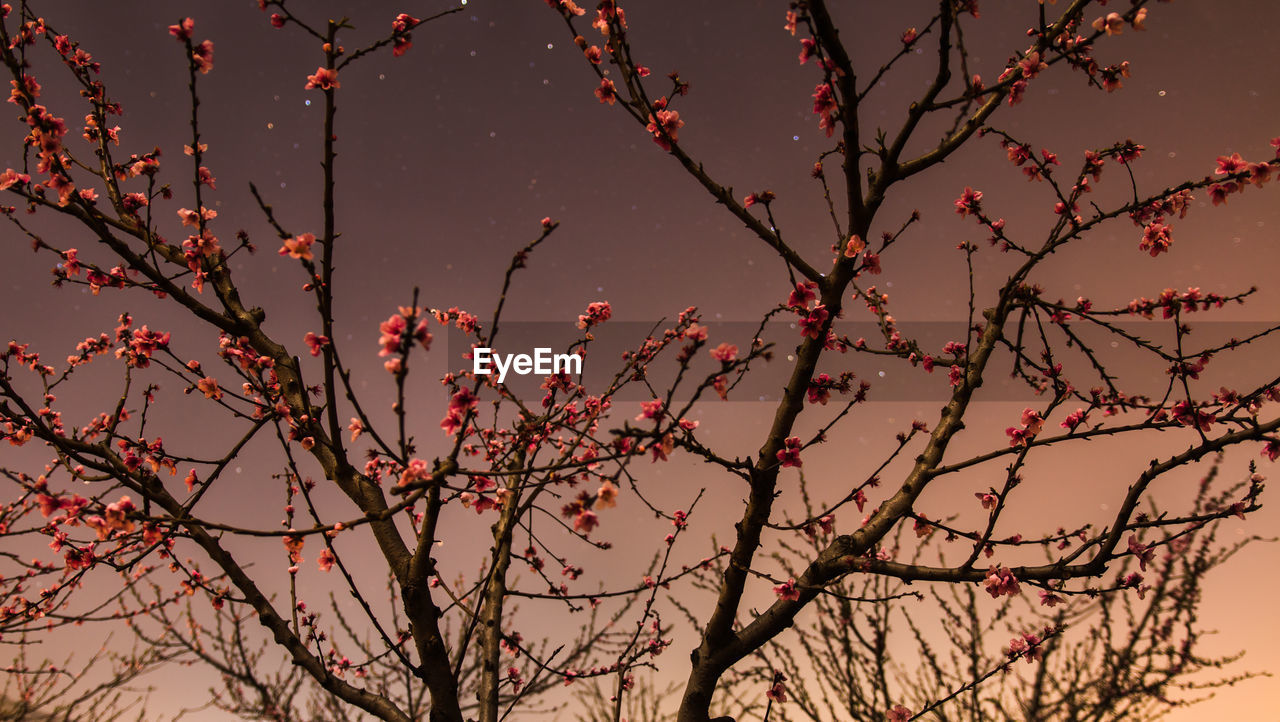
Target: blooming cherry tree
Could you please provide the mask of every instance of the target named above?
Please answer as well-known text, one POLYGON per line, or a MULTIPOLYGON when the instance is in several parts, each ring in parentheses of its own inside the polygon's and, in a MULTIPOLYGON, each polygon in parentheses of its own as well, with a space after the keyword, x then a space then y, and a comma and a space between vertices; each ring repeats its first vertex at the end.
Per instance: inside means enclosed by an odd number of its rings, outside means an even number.
MULTIPOLYGON (((1168 604, 1173 567, 1219 520, 1259 509, 1266 465, 1280 457, 1280 378, 1256 378, 1209 390, 1199 376, 1280 328, 1218 343, 1192 336, 1191 316, 1248 300, 1254 289, 1130 290, 1131 302, 1057 301, 1045 268, 1104 228, 1127 225, 1128 252, 1145 260, 1179 252, 1174 228, 1201 195, 1216 205, 1268 182, 1280 149, 1203 159, 1206 176, 1143 189, 1132 174, 1146 148, 1114 137, 1081 152, 1047 148, 997 126, 1049 75, 1074 76, 1106 96, 1133 73, 1129 62, 1106 63, 1099 52, 1160 18, 1141 0, 1120 8, 1088 0, 1032 5, 1022 47, 983 82, 962 30, 981 18, 977 0, 941 0, 910 29, 890 32, 895 49, 879 68, 860 65, 825 0, 792 2, 778 13, 779 31, 795 37, 825 151, 805 161, 831 222, 818 244, 784 239, 786 198, 769 189, 738 196, 697 155, 698 113, 684 109, 694 86, 677 72, 654 76, 618 2, 546 1, 582 54, 581 93, 650 141, 780 261, 774 302, 750 338, 720 338, 673 292, 660 294, 673 316, 616 356, 598 339, 616 311, 607 300, 585 301, 567 351, 611 370, 601 384, 569 372, 545 375, 534 398, 452 359, 432 403, 411 385, 443 332, 485 349, 501 337, 510 289, 561 222, 543 217, 512 256, 493 308, 465 310, 415 288, 357 345, 339 327, 340 258, 350 253, 339 224, 338 107, 359 79, 352 66, 409 53, 461 6, 421 19, 399 12, 372 36, 343 19, 319 23, 298 2, 259 0, 264 24, 313 39, 319 54, 292 78, 323 106, 320 212, 308 226, 252 188, 273 242, 227 231, 200 112, 200 82, 216 70, 214 46, 190 17, 168 27, 187 72, 190 114, 183 157, 132 145, 103 67, 27 3, 3 6, 0 54, 11 77, 22 163, 0 174, 10 232, 51 262, 56 285, 88 288, 96 303, 121 305, 117 324, 77 343, 69 356, 14 338, 0 354, 0 440, 42 455, 43 467, 4 469, 11 494, 0 512, 0 535, 50 540, 37 557, 6 556, 0 584, 0 634, 23 637, 102 616, 128 620, 152 651, 144 665, 180 658, 209 665, 226 681, 214 704, 242 717, 346 719, 353 709, 382 720, 497 721, 574 682, 606 686, 610 718, 620 719, 639 672, 660 666, 685 678, 667 715, 684 722, 707 722, 722 711, 726 690, 751 703, 738 714, 768 717, 813 702, 803 665, 772 664, 804 610, 844 610, 828 638, 907 594, 884 583, 964 591, 972 610, 1027 599, 1049 611, 1102 597, 1168 604), (938 343, 899 323, 875 277, 908 266, 922 212, 897 213, 892 202, 967 147, 988 144, 1043 194, 1044 229, 1005 223, 1001 194, 980 182, 958 187, 951 211, 990 242, 952 244, 968 279, 967 316, 957 336, 938 343), (1178 440, 1178 449, 1113 473, 1124 494, 1086 523, 1036 519, 1017 511, 1042 470, 1034 462, 1059 450, 1157 435, 1178 440), (801 485, 859 424, 871 424, 877 381, 854 368, 863 357, 897 365, 946 397, 935 418, 912 421, 878 457, 846 460, 869 474, 801 485), (742 385, 787 353, 786 383, 754 452, 745 456, 712 445, 696 410, 743 396, 742 385), (315 313, 309 326, 284 332, 265 321, 278 298, 254 297, 234 269, 261 245, 290 269, 315 313), (714 530, 704 493, 656 494, 649 469, 692 459, 735 483, 743 504, 733 525, 714 530), (217 506, 232 492, 229 466, 261 445, 270 447, 275 468, 251 502, 284 501, 279 526, 251 526, 217 506), (665 532, 649 540, 652 563, 588 585, 590 560, 617 553, 610 538, 626 513, 657 517, 665 532), (929 75, 898 127, 870 132, 865 112, 881 85, 918 56, 930 59, 929 75), (977 427, 986 383, 1010 370, 1032 401, 969 448, 957 435, 977 427), (1154 514, 1147 505, 1162 480, 1212 460, 1227 483, 1154 514), (233 439, 221 445, 165 428, 165 389, 179 388, 233 439), (87 415, 65 405, 90 367, 115 379, 110 403, 87 415), (124 299, 150 295, 185 315, 184 325, 156 330, 123 311, 124 299), (1119 345, 1140 355, 1161 389, 1133 391, 1110 351, 1119 345), (80 90, 80 109, 53 107, 38 79, 65 72, 80 90), (378 356, 391 398, 377 397, 357 380, 355 356, 378 356), (276 673, 238 642, 256 626, 287 664, 276 673), (948 516, 924 509, 946 486, 963 486, 967 513, 948 516), (1173 340, 1159 343, 1123 324, 1129 318, 1163 324, 1173 340), (46 217, 74 224, 83 235, 41 233, 46 217), (388 593, 367 583, 370 566, 386 575, 388 593), (854 317, 872 323, 875 334, 851 336, 854 317), (295 695, 303 685, 316 692, 308 711, 295 695), (335 586, 353 604, 323 603, 335 586), (999 270, 985 287, 974 268, 999 270), (564 616, 570 633, 540 621, 564 616)), ((888 681, 858 709, 888 720, 918 719, 1021 661, 1046 666, 1067 624, 1066 612, 993 643, 983 662, 924 689, 888 681)))

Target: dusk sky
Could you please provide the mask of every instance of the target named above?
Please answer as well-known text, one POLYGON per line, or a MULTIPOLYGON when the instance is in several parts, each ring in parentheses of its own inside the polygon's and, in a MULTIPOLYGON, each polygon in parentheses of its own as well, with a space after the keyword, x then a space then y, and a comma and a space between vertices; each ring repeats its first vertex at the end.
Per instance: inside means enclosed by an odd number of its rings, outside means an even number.
MULTIPOLYGON (((779 257, 721 207, 623 112, 596 101, 597 82, 560 18, 540 0, 470 0, 462 11, 418 28, 403 58, 384 52, 343 70, 338 100, 336 340, 363 390, 387 419, 394 388, 378 354, 378 324, 420 290, 422 305, 490 315, 512 253, 539 235, 544 216, 562 224, 517 275, 505 317, 520 338, 568 334, 588 303, 607 300, 633 343, 657 322, 696 305, 715 334, 746 347, 754 323, 785 299, 791 287, 779 257)), ((215 69, 200 79, 201 128, 218 189, 205 197, 225 238, 244 228, 259 249, 231 263, 247 303, 267 309, 267 329, 304 357, 303 333, 320 329, 304 272, 286 256, 248 191, 252 181, 291 233, 320 232, 320 146, 323 94, 303 88, 323 56, 314 40, 291 28, 274 30, 253 1, 74 1, 35 5, 51 25, 93 54, 110 95, 124 106, 120 147, 125 154, 162 148, 162 161, 185 169, 189 111, 184 54, 165 28, 191 15, 197 39, 215 43, 215 69)), ((1074 170, 1084 151, 1131 138, 1147 148, 1133 175, 1146 193, 1213 173, 1217 156, 1274 157, 1268 141, 1280 134, 1280 52, 1270 30, 1280 26, 1280 4, 1270 0, 1180 0, 1152 5, 1146 30, 1103 40, 1097 55, 1106 62, 1130 61, 1132 74, 1114 94, 1088 87, 1083 76, 1058 65, 1031 83, 1022 104, 996 113, 990 125, 1057 154, 1074 170)), ((834 236, 812 164, 832 146, 811 109, 818 70, 797 62, 798 41, 782 29, 787 2, 769 0, 641 0, 626 3, 633 52, 660 77, 675 70, 692 88, 679 102, 679 143, 737 198, 768 189, 778 194, 772 208, 786 239, 818 268, 828 268, 834 236)), ((1058 255, 1032 278, 1053 298, 1089 297, 1102 307, 1192 286, 1227 295, 1258 286, 1249 303, 1198 321, 1216 339, 1280 321, 1280 189, 1267 186, 1213 208, 1201 192, 1169 252, 1154 259, 1138 248, 1142 230, 1121 218, 1058 255)), ((884 259, 877 287, 890 294, 894 317, 940 334, 965 325, 968 279, 958 242, 979 243, 973 280, 981 303, 988 303, 1012 266, 952 204, 967 185, 983 190, 985 206, 1019 232, 1038 239, 1053 223, 1053 196, 1010 164, 996 138, 975 139, 943 165, 895 190, 871 234, 896 230, 916 208, 924 219, 884 259)), ((0 340, 20 339, 60 359, 83 337, 112 329, 121 311, 172 333, 183 354, 216 363, 217 333, 194 325, 178 308, 139 293, 90 295, 82 287, 50 288, 50 256, 29 253, 29 241, 7 225, 0 230, 0 340)), ((832 446, 815 450, 805 475, 818 494, 838 499, 849 468, 873 465, 914 418, 933 424, 949 390, 945 377, 867 358, 847 362, 873 385, 870 403, 836 429, 832 446)), ((1213 572, 1202 603, 1206 653, 1247 652, 1231 672, 1280 672, 1280 624, 1274 611, 1280 547, 1259 542, 1213 572)), ((1027 475, 1026 530, 1100 519, 1149 460, 1179 448, 1157 438, 1150 446, 1105 444, 1046 455, 1027 475)), ((927 22, 936 1, 834 2, 835 17, 867 78, 898 47, 903 30, 927 22)), ((787 366, 788 337, 760 383, 734 402, 705 402, 698 414, 708 439, 746 456, 762 443, 787 366)), ((1037 15, 1034 0, 981 0, 981 18, 965 20, 969 70, 991 81, 1027 43, 1024 31, 1037 15)), ((695 561, 709 549, 712 530, 726 536, 740 508, 741 489, 694 462, 648 467, 643 468, 674 499, 706 487, 702 533, 684 552, 695 561)), ((398 11, 426 17, 450 6, 440 1, 349 3, 315 0, 294 9, 314 22, 348 14, 355 28, 339 36, 349 50, 384 36, 398 11)), ((449 450, 437 426, 448 397, 433 380, 462 361, 445 331, 433 328, 438 340, 414 385, 424 457, 449 450)), ((954 450, 957 457, 1001 446, 1025 395, 1000 390, 1008 362, 990 372, 990 389, 954 450)), ((274 528, 284 501, 277 484, 257 498, 267 448, 246 450, 240 490, 211 507, 237 523, 274 528)), ((865 125, 896 129, 930 69, 927 51, 887 75, 865 105, 865 125)), ((1280 699, 1280 677, 1248 680, 1169 720, 1263 719, 1266 702, 1280 699)), ((598 566, 643 566, 663 526, 618 514, 600 528, 606 539, 646 538, 645 546, 592 560, 598 566)), ((199 406, 172 388, 166 443, 232 438, 236 432, 187 413, 199 406)), ((1276 343, 1215 366, 1208 388, 1275 377, 1276 343)), ((82 110, 47 52, 34 65, 50 106, 77 134, 82 110)), ((1280 530, 1274 484, 1259 513, 1222 523, 1224 541, 1280 530)), ((923 498, 929 515, 975 514, 972 483, 923 498)), ((12 117, 0 132, 0 168, 20 166, 25 125, 12 117)), ((194 699, 161 672, 150 711, 169 715, 194 699)), ((1252 459, 1266 476, 1276 468, 1247 443, 1229 454, 1223 472, 1236 479, 1252 459)), ((164 208, 169 238, 185 236, 170 211, 190 203, 190 182, 174 170, 175 201, 164 208)), ((45 221, 58 242, 92 256, 94 241, 83 230, 45 221)), ((1176 509, 1203 468, 1193 468, 1154 493, 1176 509)), ((470 549, 461 530, 456 556, 442 555, 455 570, 472 573, 484 548, 470 549)), ((1116 168, 1093 200, 1124 198, 1129 183, 1116 168)), ((4 450, 0 466, 45 462, 44 452, 4 450)), ((1132 387, 1163 383, 1164 367, 1147 365, 1130 377, 1132 387)), ((666 662, 682 680, 688 640, 666 662)), ((635 398, 619 403, 618 423, 634 415, 635 398)), ((849 321, 864 321, 860 304, 846 304, 849 321)))

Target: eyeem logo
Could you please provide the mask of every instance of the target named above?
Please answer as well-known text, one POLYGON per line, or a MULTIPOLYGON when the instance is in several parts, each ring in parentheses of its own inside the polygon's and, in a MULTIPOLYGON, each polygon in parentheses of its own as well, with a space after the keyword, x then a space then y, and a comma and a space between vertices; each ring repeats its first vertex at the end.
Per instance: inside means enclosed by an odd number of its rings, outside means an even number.
POLYGON ((497 370, 499 383, 503 383, 509 370, 518 375, 527 375, 532 373, 543 375, 558 373, 582 374, 582 357, 578 354, 553 354, 551 348, 543 347, 535 348, 532 356, 525 354, 506 354, 494 353, 491 348, 482 347, 473 349, 473 373, 480 375, 492 374, 491 365, 497 370))

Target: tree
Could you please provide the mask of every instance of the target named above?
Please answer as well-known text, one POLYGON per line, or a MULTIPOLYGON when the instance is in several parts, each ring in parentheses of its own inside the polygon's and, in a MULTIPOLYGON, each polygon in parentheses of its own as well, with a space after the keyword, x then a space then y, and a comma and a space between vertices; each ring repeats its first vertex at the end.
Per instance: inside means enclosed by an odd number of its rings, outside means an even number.
MULTIPOLYGON (((1240 656, 1211 658, 1195 650, 1203 634, 1197 609, 1205 575, 1240 549, 1241 543, 1218 547, 1213 532, 1196 531, 1168 543, 1167 552, 1149 564, 1149 584, 1137 595, 1098 595, 1096 600, 1042 607, 1038 601, 1006 597, 992 610, 984 606, 978 591, 970 586, 928 590, 929 613, 918 609, 923 596, 898 579, 886 577, 847 577, 827 588, 833 593, 815 599, 816 621, 798 630, 798 645, 772 644, 756 653, 760 664, 743 672, 744 684, 758 684, 777 675, 806 682, 795 687, 794 714, 781 710, 780 718, 810 720, 871 719, 890 705, 888 679, 921 711, 940 710, 944 719, 1071 720, 1163 717, 1173 706, 1192 704, 1205 694, 1252 676, 1248 673, 1196 679, 1193 672, 1222 669, 1240 656), (903 633, 912 640, 901 659, 893 637, 903 633), (860 612, 854 601, 860 599, 886 599, 860 612), (931 633, 929 622, 941 619, 942 634, 931 633), (1029 664, 1019 674, 1009 666, 1020 659, 1029 664), (1087 635, 1070 635, 1064 630, 1090 628, 1087 635), (1172 644, 1175 628, 1180 641, 1172 644)), ((1211 490, 1219 468, 1215 463, 1205 478, 1192 507, 1197 510, 1218 507, 1241 489, 1211 490)), ((784 557, 813 552, 824 540, 813 534, 799 548, 785 543, 784 557)), ((1111 572, 1119 585, 1135 571, 1132 559, 1125 559, 1111 572)))
MULTIPOLYGON (((1158 719, 1176 707, 1193 705, 1215 691, 1255 676, 1249 672, 1210 677, 1203 672, 1222 669, 1242 656, 1208 657, 1197 651, 1205 633, 1200 624, 1199 599, 1206 576, 1249 542, 1219 546, 1212 531, 1202 536, 1197 531, 1173 542, 1166 554, 1151 564, 1152 582, 1139 596, 1099 594, 1096 599, 1057 603, 1047 608, 1023 596, 1002 598, 998 604, 986 604, 975 587, 953 585, 920 593, 898 578, 871 575, 844 577, 814 600, 812 621, 797 626, 795 640, 774 641, 753 653, 754 662, 726 676, 727 699, 738 701, 736 717, 811 721, 878 719, 898 698, 916 704, 922 716, 966 720, 1033 720, 1158 719), (906 645, 895 641, 900 634, 910 640, 906 645), (1176 628, 1180 643, 1171 644, 1176 628), (1085 635, 1067 632, 1087 628, 1085 635)), ((652 676, 643 676, 626 700, 625 720, 660 720, 677 690, 673 686, 659 691, 652 676)), ((597 681, 578 695, 583 722, 615 719, 619 705, 597 681)), ((823 548, 824 534, 807 533, 800 544, 781 542, 782 552, 773 556, 787 569, 823 548)), ((1213 465, 1193 506, 1201 509, 1221 504, 1240 489, 1211 491, 1219 466, 1213 465)), ((1119 584, 1134 570, 1127 558, 1114 571, 1119 584)), ((710 592, 722 568, 697 583, 710 592)), ((932 536, 915 553, 931 549, 932 536)))
MULTIPOLYGON (((11 637, 104 617, 128 619, 157 661, 178 656, 212 667, 226 682, 214 704, 239 716, 274 719, 346 718, 353 708, 382 720, 499 720, 581 677, 600 680, 617 719, 640 669, 688 664, 673 713, 683 722, 709 721, 725 692, 755 678, 739 714, 782 715, 789 692, 801 713, 821 719, 820 690, 854 695, 830 676, 803 686, 804 665, 771 662, 804 609, 851 611, 815 622, 824 640, 884 617, 904 582, 928 586, 952 618, 975 625, 994 613, 976 601, 1029 597, 1037 608, 1096 598, 1104 617, 1137 595, 1141 629, 1189 620, 1201 574, 1234 547, 1190 547, 1220 520, 1258 511, 1264 480, 1254 460, 1280 457, 1279 379, 1269 376, 1209 384, 1217 369, 1280 329, 1272 325, 1243 338, 1202 339, 1192 315, 1248 300, 1254 289, 1096 289, 1067 302, 1049 268, 1104 229, 1124 227, 1131 240, 1106 256, 1143 260, 1177 253, 1171 227, 1206 196, 1217 206, 1270 179, 1280 138, 1265 155, 1221 154, 1211 175, 1149 186, 1136 171, 1146 148, 1127 138, 1068 152, 998 124, 1048 75, 1071 73, 1104 95, 1120 88, 1131 66, 1094 55, 1148 23, 1148 1, 1110 9, 1085 0, 1038 6, 1014 55, 984 80, 964 32, 980 15, 975 0, 942 0, 899 36, 883 64, 865 65, 823 0, 794 3, 779 14, 813 76, 812 119, 827 144, 811 167, 830 225, 818 243, 786 237, 788 201, 769 189, 735 194, 687 146, 689 80, 651 75, 621 6, 606 0, 589 14, 569 0, 550 1, 589 68, 598 103, 629 119, 775 256, 786 282, 758 290, 775 299, 748 338, 730 338, 669 291, 671 316, 618 357, 606 340, 613 306, 594 300, 576 317, 577 337, 555 351, 588 366, 536 372, 542 385, 530 395, 498 377, 535 364, 497 353, 489 375, 479 365, 511 335, 504 315, 522 271, 562 226, 548 216, 512 256, 491 312, 471 313, 415 288, 378 328, 387 398, 366 389, 358 372, 373 340, 344 342, 342 259, 359 253, 342 236, 339 107, 360 67, 456 20, 457 7, 423 19, 399 13, 386 34, 370 37, 345 19, 319 23, 292 2, 259 2, 273 26, 320 45, 319 67, 293 76, 322 108, 317 220, 253 187, 251 196, 314 311, 304 327, 270 321, 298 300, 297 290, 254 291, 241 281, 258 235, 225 229, 202 110, 200 85, 214 68, 214 47, 187 17, 168 28, 184 56, 190 108, 184 158, 136 147, 115 123, 122 112, 90 52, 24 3, 8 11, 1 40, 25 134, 18 160, 0 176, 13 229, 54 264, 55 285, 88 288, 98 304, 144 303, 182 313, 164 330, 128 313, 57 362, 60 346, 10 342, 0 372, 0 429, 11 446, 45 450, 41 473, 12 468, 3 531, 17 543, 48 536, 53 557, 7 556, 0 630, 11 637), (922 214, 894 203, 970 146, 997 146, 1028 180, 1048 220, 1039 228, 1002 218, 1001 204, 975 177, 950 207, 991 243, 948 240, 967 279, 965 322, 940 340, 895 321, 887 292, 871 283, 920 244, 922 214), (841 441, 868 416, 878 381, 853 368, 860 357, 890 362, 946 397, 938 418, 913 422, 877 458, 862 458, 841 441), (1115 505, 1081 522, 1064 508, 1037 509, 1026 488, 1045 485, 1055 454, 1144 443, 1151 452, 1108 469, 1115 505), (765 430, 746 456, 712 442, 696 410, 737 396, 779 364, 787 380, 765 430), (695 462, 734 482, 744 504, 723 545, 686 553, 709 502, 707 492, 658 488, 649 470, 695 462), (603 536, 626 510, 657 517, 671 532, 654 540, 650 567, 598 574, 623 552, 603 536), (1007 368, 1028 393, 1025 408, 993 433, 974 406, 1007 368), (440 356, 440 326, 464 340, 473 358, 447 358, 442 406, 424 401, 419 363, 440 356), (910 86, 925 78, 899 124, 871 131, 868 113, 887 79, 910 86), (60 61, 87 114, 79 142, 52 97, 66 89, 38 68, 60 61), (1177 479, 1225 453, 1226 491, 1178 493, 1177 479), (821 467, 825 456, 855 471, 820 483, 822 498, 800 497, 793 469, 821 467), (247 498, 230 469, 270 445, 271 465, 247 498), (284 502, 280 526, 246 522, 269 495, 284 502), (963 484, 967 508, 933 513, 929 500, 963 484), (659 660, 676 638, 673 607, 687 616, 694 639, 659 660), (859 338, 850 301, 875 330, 859 338), (575 631, 546 629, 551 617, 567 617, 575 631), (1143 360, 1135 372, 1116 348, 1143 360)), ((985 711, 975 689, 1018 659, 1059 658, 1061 628, 1075 611, 951 669, 923 650, 937 673, 929 686, 889 679, 851 715, 911 719, 954 697, 973 715, 985 711)), ((1202 662, 1152 643, 1129 651, 1170 660, 1163 683, 1103 695, 1110 703, 1158 694, 1202 662)), ((890 669, 880 652, 845 657, 849 670, 890 669)), ((817 659, 815 638, 802 632, 797 647, 817 659)))

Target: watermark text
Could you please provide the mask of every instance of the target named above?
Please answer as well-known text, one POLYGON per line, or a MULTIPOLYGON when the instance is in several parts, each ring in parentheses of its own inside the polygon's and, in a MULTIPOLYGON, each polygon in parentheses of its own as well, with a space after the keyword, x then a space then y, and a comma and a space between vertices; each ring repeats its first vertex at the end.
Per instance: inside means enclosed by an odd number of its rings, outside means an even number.
POLYGON ((508 354, 494 353, 492 348, 481 347, 473 349, 473 372, 478 375, 489 375, 496 369, 499 383, 504 383, 509 371, 521 376, 531 374, 546 375, 558 373, 582 374, 582 357, 578 354, 555 354, 550 347, 535 347, 533 354, 508 354))

